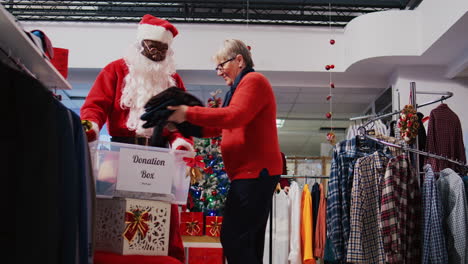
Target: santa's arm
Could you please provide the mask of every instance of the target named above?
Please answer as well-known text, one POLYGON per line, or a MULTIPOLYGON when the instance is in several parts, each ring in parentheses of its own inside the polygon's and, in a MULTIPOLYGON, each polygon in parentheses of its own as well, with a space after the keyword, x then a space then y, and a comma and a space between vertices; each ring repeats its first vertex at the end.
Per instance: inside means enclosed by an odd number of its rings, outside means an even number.
POLYGON ((93 131, 98 135, 100 130, 105 123, 107 119, 109 113, 115 96, 115 91, 117 84, 117 79, 116 75, 110 68, 110 66, 106 66, 100 73, 97 78, 87 97, 86 98, 85 102, 80 110, 80 119, 89 121, 92 125, 91 129, 88 131, 93 131))

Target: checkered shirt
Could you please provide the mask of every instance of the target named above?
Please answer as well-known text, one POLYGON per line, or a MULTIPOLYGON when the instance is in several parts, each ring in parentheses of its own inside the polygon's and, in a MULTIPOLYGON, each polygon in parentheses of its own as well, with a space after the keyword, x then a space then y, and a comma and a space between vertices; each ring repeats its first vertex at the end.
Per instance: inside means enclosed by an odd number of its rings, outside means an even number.
POLYGON ((330 177, 328 185, 327 212, 326 218, 328 246, 333 245, 333 253, 337 262, 346 260, 347 243, 349 236, 349 230, 350 226, 349 221, 351 193, 352 181, 354 169, 354 165, 358 157, 365 155, 357 150, 355 137, 352 139, 342 141, 335 146, 332 159, 330 177))
POLYGON ((442 223, 442 212, 440 195, 436 186, 435 177, 430 164, 424 166, 425 175, 422 188, 423 190, 422 194, 423 212, 424 210, 423 219, 423 239, 422 264, 443 264, 448 263, 448 255, 442 223))
POLYGON ((384 177, 381 198, 381 209, 380 218, 384 249, 387 263, 420 263, 420 230, 418 224, 420 220, 420 195, 419 188, 416 176, 409 165, 407 156, 398 156, 389 160, 384 177))
POLYGON ((352 263, 367 263, 372 264, 385 263, 385 258, 382 237, 380 230, 380 199, 381 187, 388 158, 379 156, 378 151, 370 155, 357 160, 354 171, 351 199, 350 222, 350 234, 346 261, 352 263))
POLYGON ((442 202, 443 222, 447 241, 448 257, 448 263, 468 263, 468 245, 467 241, 468 215, 467 200, 462 178, 450 168, 446 168, 440 172, 440 176, 436 183, 438 189, 440 193, 442 202))

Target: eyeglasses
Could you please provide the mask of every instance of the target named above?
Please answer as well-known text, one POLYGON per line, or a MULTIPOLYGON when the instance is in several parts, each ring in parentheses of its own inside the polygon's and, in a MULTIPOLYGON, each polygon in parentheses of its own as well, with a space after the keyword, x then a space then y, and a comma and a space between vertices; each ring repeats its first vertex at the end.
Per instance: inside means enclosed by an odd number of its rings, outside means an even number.
POLYGON ((235 59, 235 57, 234 57, 232 58, 231 58, 221 63, 219 63, 215 69, 216 72, 221 71, 225 70, 224 69, 224 65, 229 62, 235 59))
POLYGON ((166 49, 162 48, 164 49, 159 49, 155 47, 151 47, 151 49, 146 42, 147 41, 143 41, 143 42, 149 53, 155 54, 156 53, 163 53, 163 54, 167 52, 167 47, 166 49))

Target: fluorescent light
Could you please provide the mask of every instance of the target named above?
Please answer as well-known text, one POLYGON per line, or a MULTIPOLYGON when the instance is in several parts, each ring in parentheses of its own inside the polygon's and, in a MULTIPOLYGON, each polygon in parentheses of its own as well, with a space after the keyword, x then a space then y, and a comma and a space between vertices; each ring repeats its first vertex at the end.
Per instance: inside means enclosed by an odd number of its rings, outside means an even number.
POLYGON ((283 127, 285 120, 283 119, 276 119, 276 124, 277 128, 279 128, 283 127))

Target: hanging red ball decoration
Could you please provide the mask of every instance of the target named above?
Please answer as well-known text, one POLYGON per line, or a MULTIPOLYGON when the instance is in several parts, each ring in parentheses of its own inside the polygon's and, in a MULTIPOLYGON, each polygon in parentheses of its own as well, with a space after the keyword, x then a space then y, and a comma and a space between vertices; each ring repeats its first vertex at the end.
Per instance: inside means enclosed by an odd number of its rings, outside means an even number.
POLYGON ((335 88, 335 84, 332 82, 331 81, 330 86, 331 88, 335 88))
POLYGON ((326 65, 325 68, 326 70, 330 70, 330 65, 326 65))
POLYGON ((330 39, 330 44, 333 45, 335 44, 335 40, 334 39, 330 39))
POLYGON ((327 102, 328 101, 333 97, 330 95, 328 95, 326 98, 327 102))
POLYGON ((209 160, 213 160, 213 155, 210 155, 208 156, 209 160))
POLYGON ((334 63, 333 65, 332 63, 330 66, 331 69, 334 69, 335 67, 334 63))
POLYGON ((331 112, 327 112, 326 115, 326 116, 329 120, 332 116, 332 113, 331 112))
POLYGON ((217 195, 217 191, 215 190, 212 191, 212 196, 216 196, 217 195))

